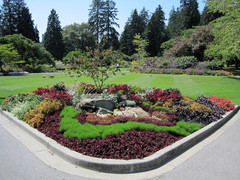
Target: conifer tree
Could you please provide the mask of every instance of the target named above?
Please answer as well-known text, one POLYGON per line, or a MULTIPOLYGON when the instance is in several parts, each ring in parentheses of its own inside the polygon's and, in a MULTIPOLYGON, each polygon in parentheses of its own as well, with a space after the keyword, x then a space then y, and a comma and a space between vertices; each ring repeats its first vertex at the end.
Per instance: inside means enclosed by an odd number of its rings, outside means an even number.
POLYGON ((102 37, 102 33, 104 26, 103 11, 104 5, 104 1, 102 0, 93 0, 91 6, 90 6, 91 8, 89 14, 89 23, 92 28, 92 30, 97 41, 98 42, 100 41, 102 37))
POLYGON ((180 9, 179 20, 180 24, 179 29, 182 30, 188 29, 193 27, 199 25, 200 19, 200 13, 198 9, 198 4, 197 0, 180 0, 180 9))
POLYGON ((39 38, 38 31, 34 25, 31 15, 24 1, 25 0, 3 0, 3 4, 1 10, 1 14, 0 31, 2 36, 9 35, 17 34, 21 34, 26 37, 36 42, 39 42, 39 38))
POLYGON ((165 24, 164 19, 165 21, 164 13, 161 6, 159 5, 153 14, 151 18, 147 27, 147 39, 149 43, 148 48, 147 46, 147 51, 151 57, 152 56, 162 55, 162 51, 160 48, 161 44, 167 40, 167 35, 165 27, 165 24))
POLYGON ((106 0, 103 7, 103 29, 101 33, 104 35, 105 41, 105 48, 108 49, 109 47, 113 47, 114 50, 117 50, 119 46, 118 37, 119 34, 114 27, 115 26, 119 27, 119 24, 116 23, 116 20, 118 20, 117 15, 118 10, 117 9, 115 6, 116 4, 114 1, 110 0, 106 0))
POLYGON ((145 30, 144 26, 145 27, 146 26, 144 22, 143 17, 142 19, 140 15, 139 17, 137 10, 135 9, 132 14, 130 18, 128 20, 124 28, 124 30, 121 36, 120 42, 121 46, 121 52, 128 55, 133 55, 136 51, 135 52, 136 47, 133 43, 134 37, 136 34, 140 34, 142 36, 145 30))
POLYGON ((52 54, 55 59, 61 60, 63 56, 64 50, 64 46, 62 34, 62 30, 59 19, 58 15, 54 9, 52 9, 50 14, 48 18, 48 22, 46 31, 44 35, 44 47, 52 54))
POLYGON ((179 9, 175 10, 174 6, 170 13, 169 18, 167 29, 167 31, 169 35, 170 38, 173 38, 180 35, 179 32, 180 34, 179 29, 179 11, 180 13, 179 9))

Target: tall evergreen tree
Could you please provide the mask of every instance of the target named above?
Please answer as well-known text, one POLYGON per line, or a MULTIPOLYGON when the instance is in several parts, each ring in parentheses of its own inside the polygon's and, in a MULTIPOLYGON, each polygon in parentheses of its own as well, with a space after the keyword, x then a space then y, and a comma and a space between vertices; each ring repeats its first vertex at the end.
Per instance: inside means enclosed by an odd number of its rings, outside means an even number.
POLYGON ((193 28, 191 27, 195 26, 199 25, 200 19, 200 13, 198 9, 198 4, 197 0, 180 0, 180 7, 179 20, 180 24, 179 28, 181 31, 186 29, 193 28))
POLYGON ((132 14, 130 18, 128 20, 124 28, 124 30, 121 36, 120 42, 121 46, 121 51, 126 54, 128 55, 132 55, 136 52, 135 49, 136 47, 133 43, 134 37, 136 34, 140 34, 142 36, 144 32, 145 28, 145 24, 143 21, 143 20, 138 14, 137 10, 135 9, 132 14))
POLYGON ((3 0, 3 4, 1 8, 1 27, 0 25, 1 31, 1 36, 3 36, 11 34, 15 34, 16 32, 16 15, 14 11, 14 1, 10 0, 3 0))
POLYGON ((147 27, 147 39, 149 44, 147 48, 147 51, 151 57, 152 56, 162 55, 162 50, 160 49, 160 45, 167 40, 167 35, 165 25, 164 19, 165 21, 164 13, 161 6, 159 5, 153 14, 151 18, 147 27))
POLYGON ((103 18, 103 14, 104 2, 103 0, 93 0, 91 6, 90 6, 91 8, 89 14, 89 23, 92 28, 92 30, 96 38, 97 42, 99 42, 101 40, 102 36, 102 31, 104 27, 103 22, 104 22, 103 18))
POLYGON ((119 24, 116 23, 116 20, 118 20, 117 16, 117 12, 118 12, 117 8, 115 8, 116 3, 115 2, 111 0, 107 0, 104 4, 103 9, 103 29, 101 33, 104 34, 105 40, 105 48, 113 47, 113 49, 117 50, 119 46, 118 37, 119 34, 118 33, 114 27, 115 26, 119 27, 119 24))
POLYGON ((179 9, 175 10, 174 6, 170 13, 169 18, 167 29, 168 33, 170 38, 173 38, 181 34, 178 33, 180 33, 179 30, 179 11, 180 13, 179 9))
POLYGON ((26 37, 36 42, 39 42, 38 31, 34 25, 31 15, 28 8, 27 8, 25 3, 24 0, 3 0, 3 3, 1 11, 1 20, 0 24, 1 34, 2 36, 16 34, 21 34, 26 37))
POLYGON ((62 34, 62 30, 59 19, 58 15, 54 9, 53 10, 52 8, 51 13, 48 18, 48 22, 46 31, 44 35, 44 47, 52 54, 54 58, 61 60, 63 56, 64 50, 64 46, 62 34))
POLYGON ((39 42, 39 36, 38 31, 36 25, 34 28, 34 24, 32 20, 31 15, 29 12, 29 9, 26 7, 24 7, 20 13, 18 22, 19 22, 17 29, 18 29, 18 33, 23 35, 28 38, 36 42, 39 42))
POLYGON ((144 24, 145 27, 149 22, 150 17, 149 14, 148 9, 147 11, 145 7, 144 6, 140 13, 140 15, 139 15, 142 20, 144 24))

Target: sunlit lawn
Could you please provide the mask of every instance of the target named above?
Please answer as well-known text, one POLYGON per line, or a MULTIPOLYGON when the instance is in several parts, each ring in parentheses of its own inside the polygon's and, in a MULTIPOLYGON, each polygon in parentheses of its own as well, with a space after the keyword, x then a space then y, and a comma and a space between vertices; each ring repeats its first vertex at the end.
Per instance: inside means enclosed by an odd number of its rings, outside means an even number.
MULTIPOLYGON (((236 79, 228 77, 208 76, 199 76, 177 75, 152 75, 136 73, 126 72, 118 72, 116 76, 111 76, 106 82, 107 85, 112 83, 119 84, 127 84, 137 86, 144 88, 150 87, 167 88, 179 88, 183 95, 187 95, 193 98, 196 98, 201 95, 208 96, 214 95, 232 100, 236 104, 240 104, 240 79, 236 79)), ((92 79, 85 77, 71 77, 62 73, 54 74, 55 78, 49 78, 50 74, 45 74, 47 78, 43 78, 43 74, 31 74, 24 76, 0 76, 0 97, 6 97, 10 95, 14 95, 20 93, 26 93, 35 90, 39 87, 50 87, 58 82, 64 82, 69 86, 82 82, 93 83, 92 79)))

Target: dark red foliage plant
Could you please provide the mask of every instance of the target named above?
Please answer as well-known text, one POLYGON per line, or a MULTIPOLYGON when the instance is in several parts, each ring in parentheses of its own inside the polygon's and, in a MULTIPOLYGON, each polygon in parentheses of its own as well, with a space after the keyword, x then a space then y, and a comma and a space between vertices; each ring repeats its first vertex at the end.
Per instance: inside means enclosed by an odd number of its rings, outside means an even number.
POLYGON ((100 138, 94 139, 80 140, 73 138, 70 139, 65 137, 63 133, 59 131, 60 123, 61 119, 60 112, 56 112, 54 115, 45 117, 45 123, 38 127, 38 130, 56 141, 60 144, 70 149, 85 155, 95 157, 101 158, 116 159, 123 159, 127 160, 132 159, 141 159, 148 156, 153 154, 163 148, 170 145, 175 142, 183 138, 182 136, 176 136, 167 132, 142 131, 138 130, 131 130, 126 132, 122 134, 114 134, 110 135, 106 138, 102 139, 100 138))
POLYGON ((46 96, 45 98, 53 99, 57 99, 58 100, 65 105, 72 105, 72 98, 73 96, 64 91, 63 92, 57 91, 58 92, 54 92, 46 96))
POLYGON ((179 100, 182 98, 182 95, 175 90, 171 91, 172 92, 164 91, 163 90, 158 88, 159 89, 154 89, 154 91, 146 94, 145 98, 146 98, 148 102, 152 102, 150 103, 154 104, 158 101, 160 100, 160 101, 164 102, 170 99, 179 100))
POLYGON ((40 95, 47 94, 55 92, 54 89, 46 88, 39 88, 35 91, 32 92, 36 94, 36 95, 40 95))

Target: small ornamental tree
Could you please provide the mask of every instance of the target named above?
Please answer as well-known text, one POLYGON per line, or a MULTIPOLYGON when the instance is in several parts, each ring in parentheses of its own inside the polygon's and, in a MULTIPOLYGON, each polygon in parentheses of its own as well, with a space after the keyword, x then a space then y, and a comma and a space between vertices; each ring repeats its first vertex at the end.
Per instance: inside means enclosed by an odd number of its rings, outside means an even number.
POLYGON ((145 57, 149 56, 148 55, 147 50, 146 52, 146 48, 148 45, 148 41, 142 38, 140 34, 136 34, 134 37, 133 44, 136 46, 135 51, 136 49, 136 54, 139 60, 139 64, 141 64, 142 66, 145 57))
POLYGON ((89 49, 89 51, 86 56, 84 56, 78 57, 82 59, 75 59, 76 63, 80 66, 79 67, 78 73, 86 76, 92 78, 97 89, 100 91, 102 90, 104 83, 109 77, 111 74, 115 75, 115 69, 117 61, 118 55, 118 53, 110 49, 104 50, 100 47, 98 45, 96 49, 89 49))

